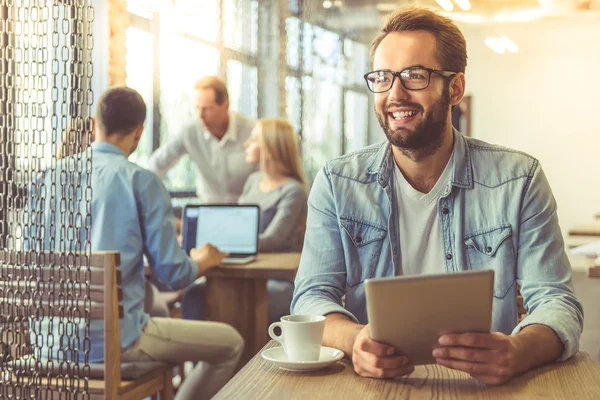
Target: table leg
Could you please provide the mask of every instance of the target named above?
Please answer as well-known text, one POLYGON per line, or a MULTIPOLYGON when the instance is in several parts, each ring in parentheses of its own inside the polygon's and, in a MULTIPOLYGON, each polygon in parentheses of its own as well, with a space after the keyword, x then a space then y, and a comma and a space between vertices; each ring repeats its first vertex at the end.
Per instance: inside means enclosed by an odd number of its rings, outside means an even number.
POLYGON ((239 368, 246 364, 267 342, 268 334, 268 305, 266 285, 266 279, 231 278, 219 277, 207 277, 206 288, 206 319, 210 320, 228 323, 238 330, 245 341, 245 349, 240 361, 239 368))

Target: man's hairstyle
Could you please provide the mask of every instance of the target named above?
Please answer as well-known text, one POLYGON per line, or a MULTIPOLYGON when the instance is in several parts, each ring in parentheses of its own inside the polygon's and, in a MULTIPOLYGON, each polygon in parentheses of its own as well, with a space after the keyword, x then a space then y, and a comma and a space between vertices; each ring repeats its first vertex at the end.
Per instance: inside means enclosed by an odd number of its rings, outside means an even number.
POLYGON ((372 43, 370 56, 372 63, 377 48, 381 42, 389 33, 411 31, 425 31, 430 33, 436 38, 436 57, 441 65, 441 69, 456 72, 465 72, 467 61, 466 41, 462 33, 451 19, 424 8, 414 7, 402 9, 392 14, 385 23, 381 31, 380 35, 376 37, 372 43))
POLYGON ((126 135, 144 123, 146 116, 146 106, 140 94, 133 89, 123 86, 110 88, 101 95, 97 108, 97 121, 99 130, 107 136, 116 135, 126 135))
POLYGON ((213 76, 209 76, 202 78, 195 83, 194 89, 199 90, 213 89, 215 93, 215 100, 216 104, 221 105, 225 102, 229 100, 229 95, 225 83, 219 77, 213 76))

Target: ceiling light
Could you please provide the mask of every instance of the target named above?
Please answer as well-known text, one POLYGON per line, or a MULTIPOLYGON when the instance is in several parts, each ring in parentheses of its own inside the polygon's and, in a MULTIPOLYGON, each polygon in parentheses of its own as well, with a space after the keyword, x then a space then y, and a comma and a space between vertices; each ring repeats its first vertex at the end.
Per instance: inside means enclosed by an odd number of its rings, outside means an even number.
POLYGON ((499 43, 507 50, 512 53, 516 53, 519 49, 517 45, 511 40, 507 37, 503 36, 498 39, 499 43))
POLYGON ((436 0, 437 2, 445 11, 449 12, 453 10, 455 8, 450 0, 436 0))
POLYGON ((500 54, 504 54, 505 50, 504 46, 497 39, 492 37, 487 37, 484 43, 494 51, 500 54))
POLYGON ((471 8, 471 4, 469 0, 454 0, 462 10, 467 11, 469 11, 471 8))
POLYGON ((331 8, 333 4, 332 5, 332 1, 326 0, 322 2, 324 3, 322 4, 323 8, 327 9, 331 8))

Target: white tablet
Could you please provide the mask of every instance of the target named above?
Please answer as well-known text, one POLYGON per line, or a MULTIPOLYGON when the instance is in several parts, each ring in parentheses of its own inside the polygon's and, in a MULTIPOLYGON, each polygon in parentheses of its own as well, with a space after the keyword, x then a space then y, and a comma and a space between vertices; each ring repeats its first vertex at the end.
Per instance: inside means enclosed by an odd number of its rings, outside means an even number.
POLYGON ((431 351, 438 346, 438 340, 441 335, 447 333, 482 332, 490 332, 493 294, 494 270, 483 270, 431 275, 402 276, 387 278, 374 278, 365 281, 367 308, 371 338, 375 341, 392 345, 399 354, 406 355, 413 365, 430 364, 436 362, 431 351))

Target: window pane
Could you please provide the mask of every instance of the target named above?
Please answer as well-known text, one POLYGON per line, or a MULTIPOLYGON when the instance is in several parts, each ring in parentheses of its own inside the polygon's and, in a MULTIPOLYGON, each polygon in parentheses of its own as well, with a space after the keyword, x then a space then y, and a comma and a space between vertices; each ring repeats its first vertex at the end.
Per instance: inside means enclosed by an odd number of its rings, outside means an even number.
POLYGON ((127 9, 130 13, 138 15, 147 18, 152 19, 155 12, 158 12, 163 4, 165 3, 165 0, 156 0, 152 1, 144 0, 127 0, 127 9))
POLYGON ((176 30, 194 35, 212 42, 216 42, 218 33, 219 23, 219 0, 178 0, 173 2, 174 8, 170 7, 161 11, 161 26, 168 19, 171 24, 171 30, 176 30))
POLYGON ((314 56, 313 52, 314 42, 313 43, 315 33, 312 25, 308 23, 304 23, 303 38, 302 37, 303 49, 303 67, 306 72, 312 72, 313 68, 313 61, 314 56))
POLYGON ((290 67, 296 69, 299 67, 299 57, 300 47, 299 43, 300 29, 300 21, 296 18, 290 17, 286 19, 287 45, 286 49, 287 55, 287 62, 290 67))
POLYGON ((227 84, 230 97, 230 107, 234 110, 248 116, 257 117, 257 67, 248 65, 236 60, 227 60, 227 84))
POLYGON ((224 0, 223 5, 223 41, 225 46, 231 48, 250 54, 256 54, 257 50, 258 24, 258 2, 249 0, 224 0))
POLYGON ((303 116, 303 145, 307 174, 311 180, 327 160, 341 155, 342 132, 341 127, 341 103, 342 91, 340 86, 326 81, 320 81, 307 76, 303 80, 304 107, 303 116))
POLYGON ((344 152, 347 153, 351 151, 359 149, 367 145, 368 125, 368 97, 364 94, 351 91, 347 91, 345 95, 345 111, 345 122, 344 126, 345 140, 345 147, 344 152))
MULTIPOLYGON (((180 133, 184 127, 198 119, 194 104, 195 103, 193 85, 200 78, 207 75, 217 75, 219 65, 219 53, 214 47, 208 46, 193 40, 183 38, 175 34, 163 34, 161 38, 161 69, 160 73, 161 85, 161 97, 160 101, 161 117, 160 142, 164 143, 171 137, 180 133), (185 54, 185 63, 182 60, 185 54)), ((168 173, 165 179, 165 184, 169 190, 194 190, 195 167, 191 160, 188 156, 184 156, 168 173)))
POLYGON ((347 61, 346 69, 348 83, 351 85, 366 85, 363 76, 369 69, 369 51, 367 46, 361 43, 346 39, 344 43, 344 48, 345 58, 347 61))
POLYGON ((126 70, 127 76, 126 85, 138 91, 146 103, 147 109, 146 120, 144 124, 144 130, 136 151, 128 158, 133 162, 145 167, 147 163, 148 158, 152 152, 153 132, 153 41, 152 34, 130 26, 126 31, 126 70))
POLYGON ((300 127, 300 114, 301 110, 300 87, 300 82, 298 78, 290 76, 285 78, 286 92, 286 114, 288 119, 293 125, 295 130, 298 131, 300 127))

